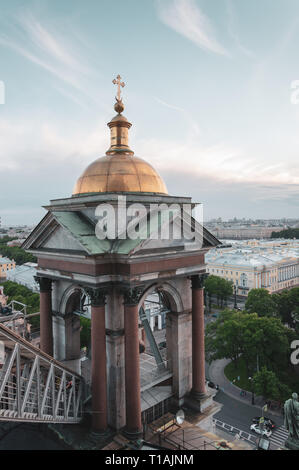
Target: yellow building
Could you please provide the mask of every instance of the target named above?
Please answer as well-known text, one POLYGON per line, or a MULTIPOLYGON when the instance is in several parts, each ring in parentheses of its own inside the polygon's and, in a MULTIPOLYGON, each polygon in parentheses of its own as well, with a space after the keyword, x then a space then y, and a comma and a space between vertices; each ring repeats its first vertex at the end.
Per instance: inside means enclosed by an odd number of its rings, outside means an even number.
POLYGON ((9 271, 13 269, 15 269, 16 265, 15 261, 4 257, 1 257, 1 254, 0 257, 0 279, 6 279, 6 275, 7 271, 9 271))
POLYGON ((207 268, 209 274, 218 276, 230 281, 237 287, 237 294, 241 296, 247 296, 249 291, 254 288, 265 288, 271 293, 278 292, 282 290, 291 288, 299 285, 299 245, 288 246, 276 243, 259 242, 255 244, 245 242, 232 247, 213 250, 206 256, 207 268))

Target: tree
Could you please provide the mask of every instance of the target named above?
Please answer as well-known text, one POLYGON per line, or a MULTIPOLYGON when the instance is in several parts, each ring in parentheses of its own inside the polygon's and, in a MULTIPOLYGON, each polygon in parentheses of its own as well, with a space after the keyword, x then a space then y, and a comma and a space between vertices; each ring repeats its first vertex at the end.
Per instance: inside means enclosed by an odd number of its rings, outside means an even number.
POLYGON ((212 297, 212 296, 217 294, 217 279, 219 279, 215 276, 212 275, 208 276, 204 283, 205 290, 208 296, 209 300, 209 311, 211 311, 212 297))
POLYGON ((285 290, 280 293, 276 293, 272 294, 272 298, 276 306, 276 308, 278 315, 284 324, 287 324, 291 326, 293 325, 293 320, 292 315, 293 307, 291 299, 289 293, 289 291, 285 290))
POLYGON ((211 310, 212 296, 216 296, 218 305, 222 307, 224 302, 233 294, 233 284, 232 282, 218 276, 210 275, 205 281, 204 285, 207 294, 209 298, 209 310, 211 310))
POLYGON ((19 247, 9 247, 4 245, 0 245, 0 251, 1 255, 7 257, 12 260, 16 260, 15 261, 17 265, 21 265, 27 262, 37 262, 37 259, 31 254, 26 252, 26 251, 19 247))
POLYGON ((279 317, 281 318, 282 322, 288 324, 292 328, 296 328, 296 322, 297 324, 296 315, 298 313, 299 303, 299 288, 296 287, 289 290, 285 290, 280 293, 272 294, 272 299, 274 300, 279 317))
POLYGON ((225 312, 221 312, 218 318, 215 322, 209 323, 206 328, 206 356, 208 361, 210 362, 217 359, 228 358, 235 362, 236 366, 242 349, 242 337, 241 333, 242 325, 242 321, 241 317, 242 313, 228 310, 223 311, 225 312))
POLYGON ((265 316, 274 316, 278 314, 276 305, 270 293, 264 287, 259 289, 253 289, 249 292, 247 300, 245 304, 245 309, 250 313, 257 313, 260 317, 265 316))
POLYGON ((254 391, 257 395, 261 395, 265 400, 270 399, 283 402, 289 398, 291 394, 290 388, 286 385, 281 383, 278 377, 273 371, 269 370, 264 366, 261 370, 254 375, 253 379, 253 383, 254 391))
POLYGON ((262 369, 253 376, 253 389, 256 394, 262 396, 266 400, 268 399, 279 400, 280 396, 279 387, 279 381, 277 377, 274 372, 270 371, 264 366, 262 369))
MULTIPOLYGON (((4 290, 4 294, 8 296, 8 302, 11 302, 13 300, 23 303, 27 306, 27 314, 35 313, 39 312, 40 308, 40 298, 39 294, 33 292, 29 289, 27 287, 23 286, 11 281, 5 281, 3 284, 4 290)), ((40 321, 39 316, 30 317, 30 322, 34 327, 38 327, 40 321)))
POLYGON ((89 348, 90 347, 91 335, 91 320, 87 318, 81 317, 80 318, 80 327, 81 325, 80 334, 80 341, 81 347, 85 347, 89 348))
POLYGON ((272 232, 271 237, 272 238, 282 238, 289 239, 294 238, 299 239, 299 228, 291 228, 277 232, 272 232))
POLYGON ((290 345, 290 330, 284 326, 278 318, 268 317, 258 317, 257 313, 249 314, 245 312, 241 312, 226 310, 220 314, 218 319, 214 322, 209 324, 206 329, 206 347, 207 357, 209 361, 217 359, 228 358, 232 360, 237 365, 239 358, 242 357, 245 363, 248 377, 253 375, 257 369, 257 365, 264 366, 273 371, 278 372, 289 367, 290 345))

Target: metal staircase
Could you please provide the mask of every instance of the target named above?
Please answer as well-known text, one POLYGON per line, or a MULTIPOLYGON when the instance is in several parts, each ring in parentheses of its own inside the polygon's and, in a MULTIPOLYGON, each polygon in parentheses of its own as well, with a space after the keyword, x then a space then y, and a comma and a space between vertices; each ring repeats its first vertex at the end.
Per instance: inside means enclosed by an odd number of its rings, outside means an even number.
POLYGON ((38 349, 8 328, 0 323, 0 343, 2 355, 0 355, 0 421, 44 422, 61 423, 78 423, 82 420, 83 378, 38 349))
POLYGON ((145 331, 146 336, 149 342, 151 350, 153 354, 157 364, 158 368, 164 369, 165 367, 160 351, 157 345, 153 334, 148 320, 145 311, 143 307, 141 307, 139 311, 139 316, 145 331))

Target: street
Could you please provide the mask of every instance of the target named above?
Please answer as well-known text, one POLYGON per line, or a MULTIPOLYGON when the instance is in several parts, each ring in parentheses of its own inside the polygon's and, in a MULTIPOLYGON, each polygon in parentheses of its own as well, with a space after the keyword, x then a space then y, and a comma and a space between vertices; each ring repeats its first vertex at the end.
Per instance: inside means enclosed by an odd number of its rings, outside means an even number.
MULTIPOLYGON (((221 411, 215 415, 215 418, 237 427, 238 428, 245 431, 250 432, 250 426, 252 423, 251 419, 257 416, 262 416, 262 411, 260 408, 244 403, 232 398, 221 391, 215 396, 215 400, 219 403, 223 404, 221 411)), ((277 428, 283 424, 283 418, 280 416, 274 415, 270 413, 265 413, 265 416, 270 418, 277 424, 277 428)))
MULTIPOLYGON (((258 437, 254 432, 250 430, 250 426, 252 423, 252 418, 259 416, 262 416, 261 408, 244 403, 227 395, 223 392, 219 391, 213 400, 223 405, 222 409, 214 416, 214 418, 258 437)), ((270 439, 271 447, 273 449, 283 446, 288 434, 286 430, 282 427, 283 423, 283 419, 282 416, 278 416, 267 412, 265 416, 275 421, 276 427, 270 439)))

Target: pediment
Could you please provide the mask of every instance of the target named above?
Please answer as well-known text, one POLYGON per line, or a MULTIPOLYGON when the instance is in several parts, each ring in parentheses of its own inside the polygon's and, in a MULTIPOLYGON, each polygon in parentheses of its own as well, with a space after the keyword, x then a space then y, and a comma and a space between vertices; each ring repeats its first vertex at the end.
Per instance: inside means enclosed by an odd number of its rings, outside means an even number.
POLYGON ((157 213, 150 220, 148 215, 141 219, 140 229, 135 237, 131 237, 132 232, 128 231, 124 236, 114 240, 99 239, 96 234, 96 224, 79 211, 54 211, 48 213, 23 244, 23 248, 33 253, 41 251, 52 252, 85 253, 92 256, 108 253, 119 255, 132 256, 152 255, 173 252, 189 252, 209 249, 220 244, 217 239, 193 218, 186 218, 186 227, 195 233, 195 238, 191 241, 184 230, 178 231, 179 226, 182 222, 177 214, 173 214, 171 218, 157 213))
POLYGON ((46 249, 51 251, 55 250, 56 251, 60 250, 67 251, 69 250, 74 251, 82 251, 82 245, 65 229, 58 225, 56 228, 43 243, 40 244, 38 248, 46 249))
POLYGON ((32 232, 24 243, 23 248, 31 252, 39 251, 58 252, 81 253, 85 253, 89 255, 101 254, 108 251, 112 243, 107 240, 98 240, 95 234, 95 227, 93 223, 83 217, 80 212, 68 211, 55 212, 49 212, 40 223, 32 232))

